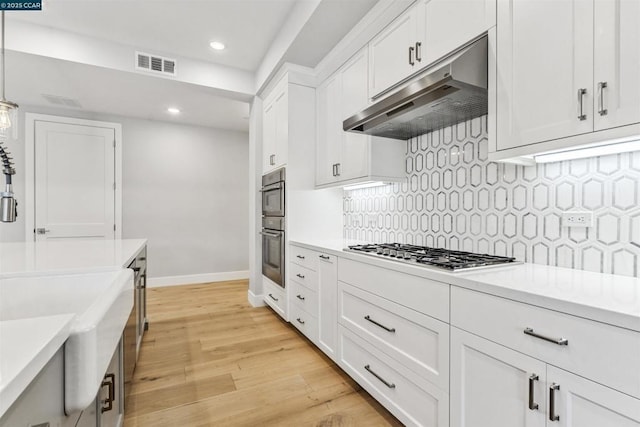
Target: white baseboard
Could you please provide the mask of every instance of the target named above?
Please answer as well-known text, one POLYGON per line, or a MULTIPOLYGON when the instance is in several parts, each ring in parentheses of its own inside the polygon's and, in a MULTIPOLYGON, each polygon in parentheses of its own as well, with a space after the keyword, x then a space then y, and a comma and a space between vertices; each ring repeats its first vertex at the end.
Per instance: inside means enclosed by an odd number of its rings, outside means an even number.
POLYGON ((194 284, 198 284, 212 282, 249 279, 249 271, 232 271, 230 272, 223 272, 176 276, 168 276, 152 278, 149 278, 147 285, 149 288, 170 286, 194 284))
POLYGON ((254 294, 250 289, 248 292, 248 302, 254 307, 259 307, 267 305, 265 304, 264 299, 263 295, 258 295, 254 294))

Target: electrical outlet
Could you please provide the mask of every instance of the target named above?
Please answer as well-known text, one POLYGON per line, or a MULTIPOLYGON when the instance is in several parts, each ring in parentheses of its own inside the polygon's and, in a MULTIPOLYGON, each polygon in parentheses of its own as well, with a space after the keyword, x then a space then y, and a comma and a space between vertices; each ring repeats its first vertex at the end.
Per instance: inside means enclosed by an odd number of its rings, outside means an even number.
POLYGON ((593 213, 586 211, 577 211, 573 212, 563 212, 562 217, 563 225, 569 227, 593 227, 593 213))

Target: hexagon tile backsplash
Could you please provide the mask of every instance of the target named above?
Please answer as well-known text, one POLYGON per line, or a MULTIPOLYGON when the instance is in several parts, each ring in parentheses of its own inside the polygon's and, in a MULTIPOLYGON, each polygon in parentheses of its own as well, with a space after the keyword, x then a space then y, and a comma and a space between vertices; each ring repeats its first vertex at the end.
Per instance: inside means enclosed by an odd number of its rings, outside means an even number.
POLYGON ((638 277, 638 260, 640 253, 640 192, 640 152, 621 154, 525 167, 487 161, 486 116, 407 140, 406 182, 383 187, 344 191, 344 235, 346 242, 398 242, 510 256, 529 262, 638 277), (569 228, 563 225, 561 218, 563 211, 593 211, 595 226, 588 228, 569 228))

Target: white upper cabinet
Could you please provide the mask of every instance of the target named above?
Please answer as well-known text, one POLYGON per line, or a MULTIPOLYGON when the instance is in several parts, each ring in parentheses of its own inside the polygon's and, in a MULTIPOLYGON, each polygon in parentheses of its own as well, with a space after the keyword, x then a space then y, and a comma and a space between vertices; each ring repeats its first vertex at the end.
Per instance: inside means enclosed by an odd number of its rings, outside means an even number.
POLYGON ((423 20, 425 45, 422 53, 424 65, 429 64, 445 56, 449 53, 466 44, 485 32, 496 24, 496 0, 423 0, 425 5, 424 10, 425 15, 423 20))
POLYGON ((594 97, 595 123, 595 131, 619 126, 623 126, 640 122, 640 0, 597 0, 595 4, 595 47, 594 79, 596 92, 594 97))
POLYGON ((420 16, 422 10, 419 5, 408 10, 396 19, 369 42, 370 61, 369 66, 369 97, 374 97, 412 74, 420 68, 421 57, 422 37, 418 38, 420 16))
POLYGON ((560 0, 550 1, 528 0, 498 0, 497 11, 497 127, 497 149, 501 150, 593 131, 593 3, 582 0, 560 0))
POLYGON ((288 82, 286 76, 265 99, 263 106, 263 174, 272 171, 287 164, 288 144, 288 82))
POLYGON ((369 97, 374 98, 428 66, 483 34, 496 23, 496 0, 419 0, 416 4, 401 15, 369 42, 369 97))
POLYGON ((556 149, 563 149, 637 134, 640 129, 640 45, 640 3, 636 0, 562 0, 550 1, 528 0, 497 0, 496 121, 495 148, 498 152, 518 148, 510 153, 517 155, 535 154, 556 149))
POLYGON ((323 187, 355 183, 369 180, 386 181, 396 181, 404 179, 404 156, 405 146, 403 142, 343 131, 343 121, 367 106, 367 60, 368 52, 365 47, 355 55, 335 73, 321 84, 317 90, 317 117, 316 186, 323 187))

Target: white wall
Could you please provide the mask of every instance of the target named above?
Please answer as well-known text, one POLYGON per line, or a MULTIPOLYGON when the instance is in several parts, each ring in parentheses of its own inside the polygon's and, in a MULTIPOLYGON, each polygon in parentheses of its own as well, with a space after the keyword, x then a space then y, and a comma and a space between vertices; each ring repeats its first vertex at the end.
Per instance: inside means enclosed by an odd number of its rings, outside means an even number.
MULTIPOLYGON (((148 238, 149 273, 151 277, 177 276, 242 271, 248 270, 248 215, 249 137, 247 133, 105 115, 96 115, 80 112, 70 112, 38 107, 22 107, 21 123, 24 123, 24 111, 122 123, 123 132, 123 238, 148 238)), ((19 141, 10 143, 9 147, 16 161, 15 193, 20 205, 24 208, 24 131, 19 141)), ((24 217, 22 208, 18 222, 10 224, 0 224, 0 241, 24 241, 24 217)))

